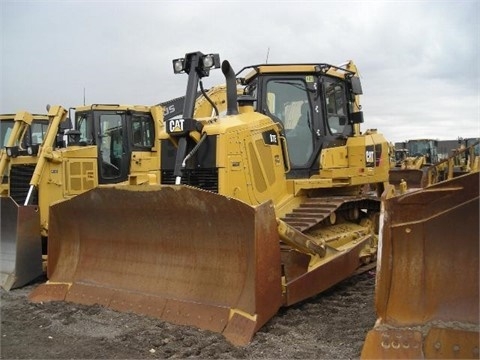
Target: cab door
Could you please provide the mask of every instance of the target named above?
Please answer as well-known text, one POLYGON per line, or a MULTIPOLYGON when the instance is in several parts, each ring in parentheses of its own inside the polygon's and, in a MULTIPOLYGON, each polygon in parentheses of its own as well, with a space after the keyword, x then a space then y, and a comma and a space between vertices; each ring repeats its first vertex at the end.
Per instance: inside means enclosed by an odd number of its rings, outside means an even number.
POLYGON ((283 134, 286 138, 291 171, 286 175, 290 178, 307 177, 320 151, 322 135, 325 131, 321 121, 322 113, 317 105, 319 94, 316 76, 300 74, 293 75, 269 76, 264 78, 262 99, 262 112, 281 123, 283 128, 283 134))
POLYGON ((121 182, 127 180, 129 171, 130 161, 130 157, 127 144, 127 138, 125 112, 102 112, 100 111, 95 114, 95 119, 98 126, 97 143, 99 154, 98 164, 99 170, 99 183, 104 184, 121 182))

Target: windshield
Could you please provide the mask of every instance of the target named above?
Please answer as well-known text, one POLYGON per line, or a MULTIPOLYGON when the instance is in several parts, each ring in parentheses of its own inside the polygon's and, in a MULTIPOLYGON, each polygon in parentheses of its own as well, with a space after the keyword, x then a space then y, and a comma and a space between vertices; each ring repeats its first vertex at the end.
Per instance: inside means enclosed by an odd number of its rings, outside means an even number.
POLYGON ((13 119, 11 120, 2 120, 0 123, 0 146, 1 148, 5 147, 7 143, 11 133, 14 123, 13 119))
POLYGON ((433 147, 430 141, 424 140, 420 141, 410 141, 408 145, 408 147, 409 153, 415 156, 419 156, 426 155, 430 152, 433 147))
POLYGON ((49 125, 48 121, 36 121, 34 120, 31 125, 31 144, 33 145, 40 144, 42 143, 44 139, 49 125))

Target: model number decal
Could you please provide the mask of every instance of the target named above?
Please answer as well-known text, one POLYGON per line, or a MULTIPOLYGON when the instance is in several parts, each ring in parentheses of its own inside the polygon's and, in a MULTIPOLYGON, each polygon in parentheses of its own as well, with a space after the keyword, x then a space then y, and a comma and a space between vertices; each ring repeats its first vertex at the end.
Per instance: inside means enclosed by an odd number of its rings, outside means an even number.
POLYGON ((278 135, 274 130, 270 130, 262 133, 265 144, 270 145, 278 145, 278 135))
POLYGON ((164 116, 168 115, 169 114, 173 113, 177 110, 175 110, 175 105, 173 104, 165 107, 164 108, 164 116))

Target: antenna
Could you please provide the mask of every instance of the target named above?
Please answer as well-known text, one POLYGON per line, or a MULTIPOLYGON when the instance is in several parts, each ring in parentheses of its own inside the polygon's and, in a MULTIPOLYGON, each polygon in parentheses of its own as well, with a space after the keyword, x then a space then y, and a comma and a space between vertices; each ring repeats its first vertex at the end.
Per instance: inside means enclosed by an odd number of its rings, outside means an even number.
POLYGON ((267 49, 266 64, 268 64, 268 60, 270 48, 269 46, 267 49))
POLYGON ((83 89, 83 103, 84 107, 86 103, 85 101, 86 95, 85 96, 86 91, 85 90, 85 86, 83 89))

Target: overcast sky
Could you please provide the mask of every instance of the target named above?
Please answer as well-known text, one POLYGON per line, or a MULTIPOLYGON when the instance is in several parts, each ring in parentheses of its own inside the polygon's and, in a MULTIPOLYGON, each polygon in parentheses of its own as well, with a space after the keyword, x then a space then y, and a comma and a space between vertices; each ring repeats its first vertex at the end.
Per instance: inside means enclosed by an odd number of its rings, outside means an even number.
MULTIPOLYGON (((173 75, 171 60, 190 52, 219 53, 222 60, 229 60, 236 72, 248 64, 268 63, 311 62, 340 64, 352 58, 359 68, 364 92, 362 99, 365 121, 363 129, 376 128, 392 142, 416 138, 455 139, 459 137, 480 137, 480 0, 424 1, 227 1, 67 1, 25 1, 1 0, 0 113, 13 113, 23 109, 37 114, 44 112, 46 104, 58 104, 68 108, 78 105, 85 103, 155 104, 184 94, 187 80, 186 75, 173 75)), ((205 82, 206 87, 224 82, 221 71, 217 70, 205 82)))

